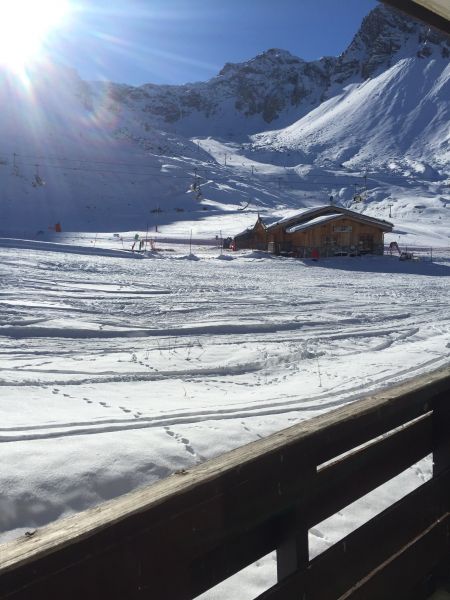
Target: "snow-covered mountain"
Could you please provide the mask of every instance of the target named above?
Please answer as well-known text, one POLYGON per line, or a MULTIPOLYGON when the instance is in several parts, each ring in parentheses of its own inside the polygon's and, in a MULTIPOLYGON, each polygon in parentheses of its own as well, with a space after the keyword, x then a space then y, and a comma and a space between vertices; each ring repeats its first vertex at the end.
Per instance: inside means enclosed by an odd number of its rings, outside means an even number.
POLYGON ((227 65, 210 81, 176 86, 146 85, 138 87, 108 83, 84 83, 75 72, 48 64, 36 68, 27 87, 3 73, 0 89, 2 143, 0 148, 1 230, 46 229, 48 224, 61 221, 66 230, 127 230, 155 220, 166 225, 183 217, 196 222, 246 208, 251 222, 256 211, 278 212, 324 201, 331 194, 348 207, 356 192, 367 186, 363 211, 384 216, 390 203, 397 217, 415 212, 407 198, 446 219, 448 168, 450 161, 450 39, 381 5, 368 14, 345 53, 308 63, 285 50, 271 49, 245 63, 227 65))
POLYGON ((216 131, 225 135, 231 132, 235 135, 242 131, 243 120, 246 134, 250 131, 259 132, 271 126, 284 126, 303 116, 351 83, 360 83, 374 77, 398 62, 402 58, 431 58, 435 61, 441 59, 448 63, 450 52, 450 40, 444 36, 430 31, 425 27, 387 8, 378 7, 365 18, 359 31, 346 51, 339 58, 328 57, 308 63, 285 50, 271 49, 249 61, 238 64, 226 64, 219 74, 208 82, 174 86, 145 85, 139 88, 115 87, 115 92, 120 100, 141 110, 145 117, 149 115, 160 117, 165 124, 177 123, 181 130, 188 131, 192 135, 210 135, 216 131))

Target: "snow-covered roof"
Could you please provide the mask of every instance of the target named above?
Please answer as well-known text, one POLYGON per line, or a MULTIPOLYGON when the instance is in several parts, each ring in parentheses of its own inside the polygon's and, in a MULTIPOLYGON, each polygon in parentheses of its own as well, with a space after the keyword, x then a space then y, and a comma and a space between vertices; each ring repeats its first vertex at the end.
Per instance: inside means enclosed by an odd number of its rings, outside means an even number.
POLYGON ((295 214, 278 220, 270 223, 269 227, 273 227, 287 223, 300 217, 305 217, 310 213, 314 213, 322 210, 329 207, 331 205, 324 205, 310 208, 306 208, 298 210, 295 214))
POLYGON ((254 228, 254 225, 253 227, 249 227, 242 231, 237 234, 234 235, 235 238, 239 237, 248 236, 253 232, 254 228))
POLYGON ((335 219, 339 218, 343 218, 346 216, 337 212, 333 214, 325 215, 320 216, 294 226, 287 228, 286 231, 288 233, 294 233, 301 230, 307 229, 318 224, 322 223, 322 224, 335 219))
POLYGON ((292 216, 286 217, 267 226, 267 229, 270 230, 280 226, 285 226, 285 230, 291 233, 295 230, 299 230, 300 225, 305 226, 301 228, 310 227, 312 223, 316 224, 319 222, 314 219, 322 218, 326 218, 333 215, 335 219, 337 215, 344 216, 376 225, 386 231, 390 231, 394 227, 392 223, 363 214, 357 212, 340 206, 332 205, 329 204, 301 210, 292 216))
POLYGON ((248 227, 244 230, 234 236, 235 238, 239 237, 243 237, 251 235, 255 229, 258 223, 262 223, 261 224, 265 229, 266 225, 262 220, 258 214, 258 218, 256 222, 253 226, 248 227))

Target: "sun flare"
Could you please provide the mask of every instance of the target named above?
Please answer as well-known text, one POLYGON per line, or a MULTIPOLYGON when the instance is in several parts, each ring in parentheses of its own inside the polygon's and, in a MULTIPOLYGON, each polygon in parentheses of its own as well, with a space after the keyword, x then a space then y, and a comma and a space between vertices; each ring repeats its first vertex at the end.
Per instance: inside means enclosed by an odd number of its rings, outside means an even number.
POLYGON ((3 0, 0 5, 0 65, 5 67, 19 74, 24 72, 27 66, 39 57, 50 32, 60 25, 69 10, 69 0, 3 0))

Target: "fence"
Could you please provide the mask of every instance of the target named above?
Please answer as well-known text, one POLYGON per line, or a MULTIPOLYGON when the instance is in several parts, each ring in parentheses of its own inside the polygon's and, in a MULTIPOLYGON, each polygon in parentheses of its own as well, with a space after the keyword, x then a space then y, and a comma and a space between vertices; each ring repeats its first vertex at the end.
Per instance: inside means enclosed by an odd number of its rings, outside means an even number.
POLYGON ((396 249, 388 245, 384 245, 384 254, 399 257, 403 260, 409 259, 422 261, 423 262, 433 262, 433 257, 450 257, 450 247, 432 247, 413 245, 402 245, 396 249))
POLYGON ((405 599, 425 598, 444 575, 449 573, 450 523, 450 369, 446 368, 305 422, 248 445, 155 484, 66 519, 0 547, 0 599, 66 599, 124 600, 147 598, 154 600, 185 600, 193 598, 276 548, 279 582, 260 596, 258 600, 405 599), (308 529, 398 474, 432 452, 434 477, 312 560, 308 551, 308 529))

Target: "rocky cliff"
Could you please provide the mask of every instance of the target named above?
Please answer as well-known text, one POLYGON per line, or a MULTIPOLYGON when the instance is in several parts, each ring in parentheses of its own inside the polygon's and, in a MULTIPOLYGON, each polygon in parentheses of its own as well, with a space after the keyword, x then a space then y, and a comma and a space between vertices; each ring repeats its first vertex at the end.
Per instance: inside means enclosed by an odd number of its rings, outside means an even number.
POLYGON ((269 127, 284 127, 303 116, 336 93, 336 86, 344 86, 350 82, 362 82, 389 68, 399 59, 407 56, 428 59, 439 56, 447 59, 450 55, 450 39, 420 24, 389 8, 378 6, 363 21, 360 29, 345 52, 340 57, 326 57, 309 63, 285 50, 271 49, 246 62, 237 64, 227 63, 217 76, 206 82, 174 86, 160 86, 149 84, 137 88, 125 86, 110 86, 110 93, 116 100, 140 112, 143 122, 155 117, 161 124, 180 126, 184 129, 190 129, 189 122, 194 120, 198 128, 196 134, 207 133, 208 125, 213 134, 217 129, 217 121, 227 120, 227 129, 242 131, 243 118, 246 122, 245 133, 254 133, 269 127))

